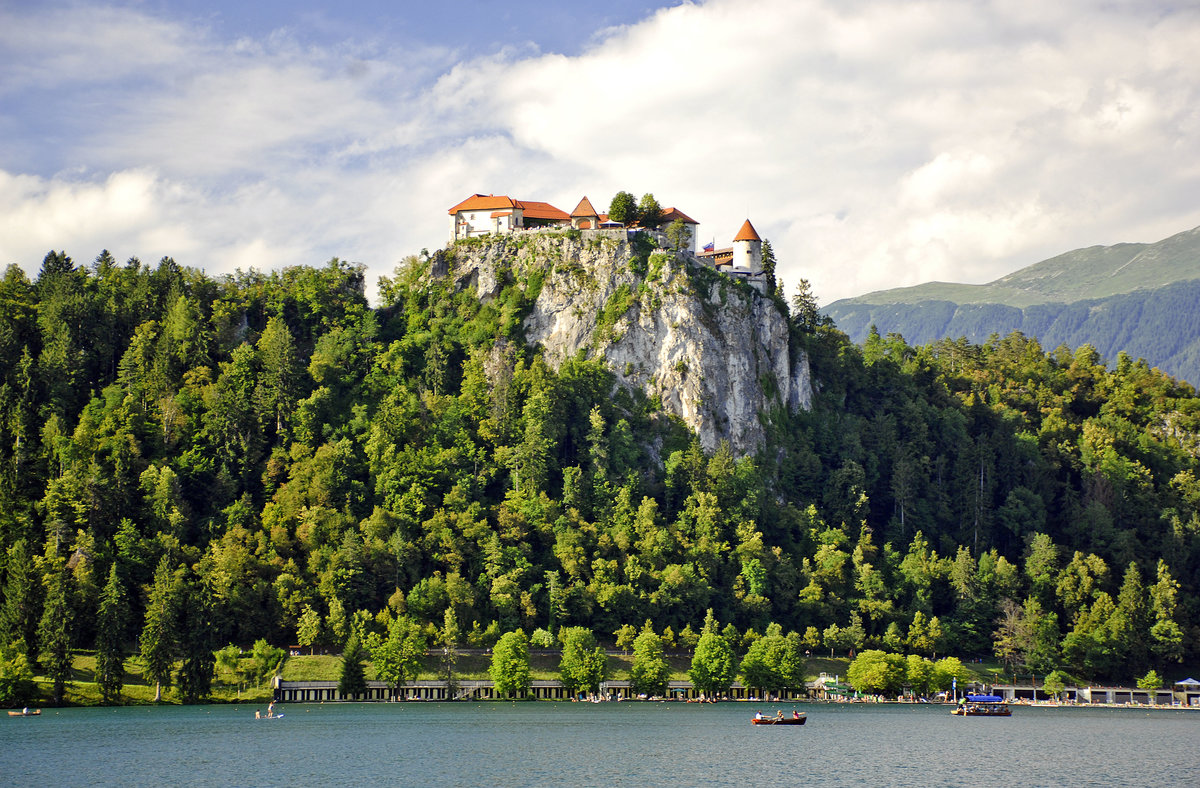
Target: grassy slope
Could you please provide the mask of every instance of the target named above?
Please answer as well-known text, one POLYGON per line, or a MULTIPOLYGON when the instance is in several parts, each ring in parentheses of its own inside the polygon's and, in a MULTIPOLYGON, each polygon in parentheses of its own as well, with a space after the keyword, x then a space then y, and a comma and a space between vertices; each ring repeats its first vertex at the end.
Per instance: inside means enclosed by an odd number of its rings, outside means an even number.
POLYGON ((851 305, 915 304, 924 301, 947 301, 959 304, 995 303, 1020 308, 1043 303, 1063 303, 1107 297, 1140 289, 1156 288, 1175 282, 1200 278, 1200 228, 1195 228, 1152 244, 1121 244, 1077 249, 1032 265, 989 283, 978 285, 933 282, 911 287, 879 291, 833 303, 826 307, 834 313, 851 305))

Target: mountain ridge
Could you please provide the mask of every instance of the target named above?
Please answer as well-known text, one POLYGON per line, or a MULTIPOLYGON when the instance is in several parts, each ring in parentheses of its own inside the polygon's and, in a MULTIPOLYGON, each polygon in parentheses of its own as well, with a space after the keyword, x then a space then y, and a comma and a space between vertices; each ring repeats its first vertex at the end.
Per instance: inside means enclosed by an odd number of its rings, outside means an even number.
POLYGON ((833 302, 821 310, 856 342, 863 342, 873 325, 881 333, 898 333, 914 344, 964 337, 975 343, 1017 331, 1036 338, 1046 347, 1090 345, 1111 362, 1122 352, 1144 359, 1168 373, 1192 381, 1200 381, 1200 322, 1190 318, 1200 300, 1200 230, 1199 226, 1153 243, 1128 243, 1080 248, 1044 260, 982 285, 937 282, 870 293, 833 302))

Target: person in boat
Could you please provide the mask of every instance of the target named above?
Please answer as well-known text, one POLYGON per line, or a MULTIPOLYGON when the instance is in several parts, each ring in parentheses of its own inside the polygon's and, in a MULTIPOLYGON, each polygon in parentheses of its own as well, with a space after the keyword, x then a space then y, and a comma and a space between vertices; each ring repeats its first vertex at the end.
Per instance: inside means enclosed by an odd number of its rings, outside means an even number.
POLYGON ((763 715, 761 711, 756 711, 754 719, 758 720, 762 720, 763 719, 763 715))
POLYGON ((800 715, 798 711, 794 709, 793 712, 793 716, 792 714, 793 719, 800 719, 800 715))
POLYGON ((777 710, 776 720, 782 720, 783 718, 783 714, 782 710, 777 710))

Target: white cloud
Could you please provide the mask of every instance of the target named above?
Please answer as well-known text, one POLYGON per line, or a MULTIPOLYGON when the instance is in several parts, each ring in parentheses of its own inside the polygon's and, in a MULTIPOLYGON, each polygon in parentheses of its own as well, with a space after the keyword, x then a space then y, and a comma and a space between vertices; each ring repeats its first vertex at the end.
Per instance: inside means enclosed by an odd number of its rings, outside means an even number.
MULTIPOLYGON (((46 91, 51 103, 83 85, 105 98, 100 107, 58 108, 73 130, 49 171, 23 172, 2 149, 0 255, 32 269, 51 246, 84 257, 107 247, 152 259, 164 253, 216 273, 239 267, 321 262, 334 255, 366 263, 377 276, 406 254, 445 242, 445 208, 476 190, 548 200, 568 209, 585 193, 600 207, 618 188, 652 192, 702 221, 701 236, 724 242, 748 215, 777 250, 785 282, 807 277, 822 301, 933 279, 982 282, 1075 246, 1156 239, 1200 222, 1200 59, 1200 13, 1193 9, 1112 4, 987 1, 714 0, 661 10, 639 24, 604 31, 580 56, 539 55, 523 47, 451 65, 445 47, 408 48, 371 43, 316 46, 285 30, 263 40, 215 40, 207 30, 134 12, 82 6, 76 16, 0 15, 0 64, 33 62, 30 42, 43 26, 66 54, 0 73, 0 92, 46 91)), ((7 117, 0 128, 21 130, 23 120, 7 117)))

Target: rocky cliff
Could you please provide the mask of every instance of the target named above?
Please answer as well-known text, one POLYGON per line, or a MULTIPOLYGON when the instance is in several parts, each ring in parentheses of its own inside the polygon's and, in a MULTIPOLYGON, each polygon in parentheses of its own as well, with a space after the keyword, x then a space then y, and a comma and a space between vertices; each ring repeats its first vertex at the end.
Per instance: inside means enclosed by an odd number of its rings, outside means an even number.
POLYGON ((432 276, 452 276, 457 288, 474 287, 480 300, 494 299, 508 280, 542 282, 524 325, 526 340, 543 347, 547 362, 555 366, 582 349, 591 358, 602 357, 623 384, 641 388, 697 432, 706 451, 727 439, 737 455, 754 452, 764 441, 763 416, 773 408, 806 409, 811 406, 812 390, 808 360, 803 351, 790 347, 787 321, 777 304, 748 285, 700 264, 689 255, 656 248, 649 236, 628 240, 623 231, 526 232, 457 244, 434 255, 432 276))

